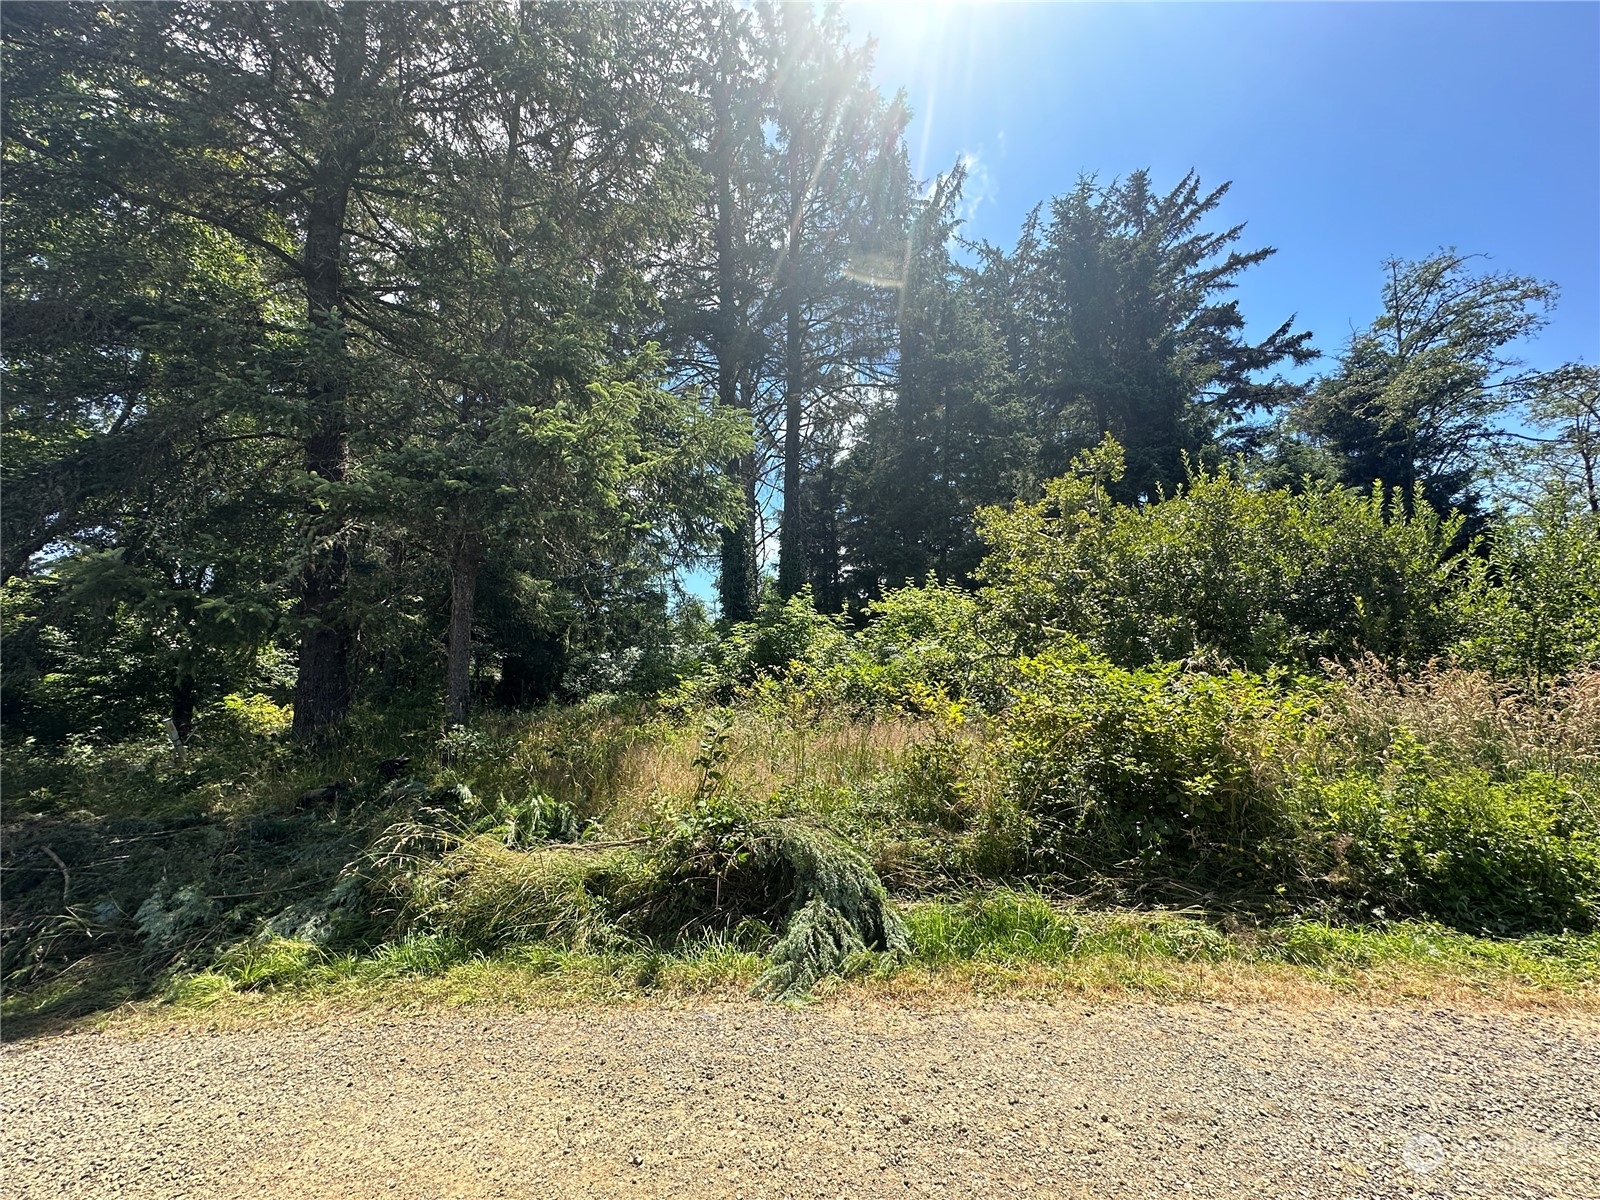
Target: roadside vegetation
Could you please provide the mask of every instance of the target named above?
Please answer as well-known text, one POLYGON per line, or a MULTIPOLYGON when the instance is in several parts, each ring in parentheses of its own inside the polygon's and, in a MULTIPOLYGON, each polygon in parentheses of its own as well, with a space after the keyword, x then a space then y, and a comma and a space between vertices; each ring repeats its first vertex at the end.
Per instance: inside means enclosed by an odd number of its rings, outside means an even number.
POLYGON ((1450 558, 1451 524, 1389 511, 1398 497, 1261 491, 1230 475, 1202 475, 1158 505, 1121 507, 1097 489, 1117 458, 1111 444, 1083 458, 1043 501, 984 513, 991 550, 978 592, 930 583, 889 593, 855 625, 817 612, 809 595, 769 600, 756 621, 731 629, 672 687, 651 697, 613 694, 449 728, 361 712, 336 747, 308 751, 286 737, 289 715, 266 695, 223 697, 181 754, 163 740, 12 753, 6 784, 32 811, 11 810, 6 848, 8 1009, 14 1020, 154 995, 193 1009, 242 994, 603 997, 738 991, 794 1000, 835 976, 875 989, 1119 990, 1177 997, 1259 991, 1271 976, 1343 991, 1591 996, 1600 975, 1600 713, 1593 572, 1576 560, 1527 590, 1551 535, 1533 525, 1477 561, 1450 558), (1347 633, 1302 604, 1312 579, 1343 590, 1326 611, 1368 623, 1347 633), (1506 658, 1540 664, 1535 676, 1498 672, 1506 658), (1146 583, 1154 554, 1166 589, 1146 583))
POLYGON ((914 179, 905 96, 875 78, 871 47, 836 8, 801 4, 44 4, 15 0, 0 19, 5 421, 0 423, 0 637, 4 645, 0 967, 9 1031, 118 1004, 371 991, 449 996, 512 986, 604 996, 715 987, 792 1002, 834 987, 1120 988, 1183 996, 1251 976, 1593 998, 1600 909, 1600 367, 1529 359, 1558 289, 1452 248, 1382 265, 1371 323, 1321 350, 1288 313, 1247 312, 1240 281, 1275 252, 1249 243, 1224 183, 1089 174, 1029 215, 1009 248, 964 239, 966 165, 914 179))

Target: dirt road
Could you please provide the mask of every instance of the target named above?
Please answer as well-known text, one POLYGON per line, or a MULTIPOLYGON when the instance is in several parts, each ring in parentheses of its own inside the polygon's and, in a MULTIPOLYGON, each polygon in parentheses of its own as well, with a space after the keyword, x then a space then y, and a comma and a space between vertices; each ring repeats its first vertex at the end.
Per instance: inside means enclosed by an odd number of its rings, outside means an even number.
POLYGON ((79 1034, 7 1047, 3 1063, 5 1197, 674 1197, 1400 1197, 1600 1197, 1600 1021, 1592 1017, 1354 1008, 1322 1011, 1152 1005, 1121 1007, 991 1007, 931 1014, 894 1008, 793 1010, 763 1005, 506 1014, 465 1011, 414 1018, 347 1018, 310 1028, 227 1033, 79 1034))

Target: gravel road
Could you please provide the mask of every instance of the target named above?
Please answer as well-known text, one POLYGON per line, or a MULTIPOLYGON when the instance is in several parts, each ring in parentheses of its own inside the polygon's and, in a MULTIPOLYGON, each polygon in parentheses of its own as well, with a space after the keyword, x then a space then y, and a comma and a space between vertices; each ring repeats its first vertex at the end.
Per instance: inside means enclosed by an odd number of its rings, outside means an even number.
POLYGON ((5 1197, 614 1197, 1375 1197, 1600 1197, 1600 1019, 1590 1016, 1347 1008, 1331 1010, 1146 1004, 1122 1007, 1010 1006, 931 1012, 892 1007, 787 1009, 760 1005, 346 1018, 308 1028, 68 1035, 9 1047, 2 1058, 5 1197))

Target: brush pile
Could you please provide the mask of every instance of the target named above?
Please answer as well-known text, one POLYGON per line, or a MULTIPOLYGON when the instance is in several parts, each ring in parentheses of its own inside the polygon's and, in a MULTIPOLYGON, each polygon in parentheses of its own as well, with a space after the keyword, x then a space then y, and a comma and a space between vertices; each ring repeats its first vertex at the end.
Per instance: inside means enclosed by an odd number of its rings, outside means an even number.
POLYGON ((382 839, 374 863, 413 931, 442 935, 485 953, 528 942, 553 942, 575 950, 674 946, 691 937, 733 933, 770 951, 772 965, 757 984, 758 993, 779 999, 797 999, 857 956, 910 953, 910 934, 867 858, 823 826, 800 818, 754 816, 724 797, 699 802, 690 813, 629 842, 550 842, 538 847, 514 848, 497 832, 397 826, 382 839))

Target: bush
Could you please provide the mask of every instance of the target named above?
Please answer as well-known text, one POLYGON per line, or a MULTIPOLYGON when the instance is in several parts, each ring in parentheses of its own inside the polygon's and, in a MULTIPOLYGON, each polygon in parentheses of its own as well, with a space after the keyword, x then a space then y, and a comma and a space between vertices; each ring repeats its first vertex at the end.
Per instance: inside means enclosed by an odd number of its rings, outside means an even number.
POLYGON ((1457 599, 1464 635, 1456 646, 1456 657, 1464 664, 1487 669, 1502 677, 1529 681, 1538 689, 1570 672, 1600 665, 1600 515, 1588 510, 1571 490, 1553 489, 1544 493, 1526 513, 1500 519, 1489 536, 1484 554, 1464 560, 1464 580, 1457 599))
POLYGON ((965 700, 990 708, 1001 698, 1010 658, 985 641, 978 600, 969 593, 929 578, 923 586, 892 590, 867 609, 865 624, 849 643, 848 652, 839 663, 811 686, 831 691, 854 712, 887 707, 924 711, 939 707, 938 701, 965 700))
POLYGON ((1553 929, 1590 930, 1600 922, 1600 829, 1579 809, 1577 793, 1564 781, 1539 771, 1498 783, 1482 770, 1448 770, 1425 748, 1403 735, 1391 749, 1381 776, 1347 774, 1329 779, 1313 775, 1300 782, 1298 791, 1309 825, 1322 836, 1329 859, 1329 883, 1377 915, 1421 915, 1470 931, 1504 934, 1553 929))
POLYGON ((1280 799, 1296 731, 1315 706, 1315 695, 1287 681, 1248 676, 1196 674, 1171 665, 1134 671, 1115 666, 1079 645, 1020 662, 1022 682, 999 720, 989 749, 990 807, 974 858, 988 872, 1047 873, 1075 877, 1120 873, 1131 882, 1181 880, 1189 887, 1249 887, 1280 878, 1288 868, 1281 859, 1295 837, 1280 799))
POLYGON ((1441 520, 1423 503, 1408 518, 1400 501, 1376 489, 1369 495, 1318 484, 1301 493, 1252 487, 1232 473, 1196 471, 1178 494, 1143 505, 1118 505, 1105 489, 1122 474, 1121 448, 1108 439, 1100 448, 1075 460, 1073 473, 1048 483, 1041 502, 982 510, 979 530, 991 549, 980 570, 983 606, 997 638, 1023 652, 1035 652, 1059 636, 1080 637, 1121 665, 1136 666, 1210 653, 1258 670, 1279 666, 1314 667, 1320 660, 1370 651, 1389 661, 1422 663, 1449 643, 1452 627, 1443 563, 1458 532, 1460 519, 1441 520))
POLYGON ((221 745, 277 737, 288 731, 292 723, 292 708, 274 703, 269 697, 256 693, 247 696, 235 693, 224 696, 218 708, 202 719, 201 725, 206 743, 221 745))
POLYGON ((684 681, 671 699, 676 708, 694 708, 730 702, 739 692, 764 679, 785 678, 799 668, 820 669, 832 664, 845 649, 846 637, 840 618, 817 612, 809 586, 785 601, 774 591, 767 591, 755 620, 732 626, 700 673, 684 681))
POLYGON ((827 829, 803 819, 754 815, 727 797, 702 798, 691 812, 674 823, 655 854, 660 880, 676 892, 670 902, 675 908, 686 904, 719 914, 723 925, 752 916, 786 928, 772 952, 772 966, 758 984, 758 990, 780 999, 806 994, 823 976, 838 973, 852 955, 873 951, 901 954, 909 949, 909 936, 883 885, 865 856, 827 829))

